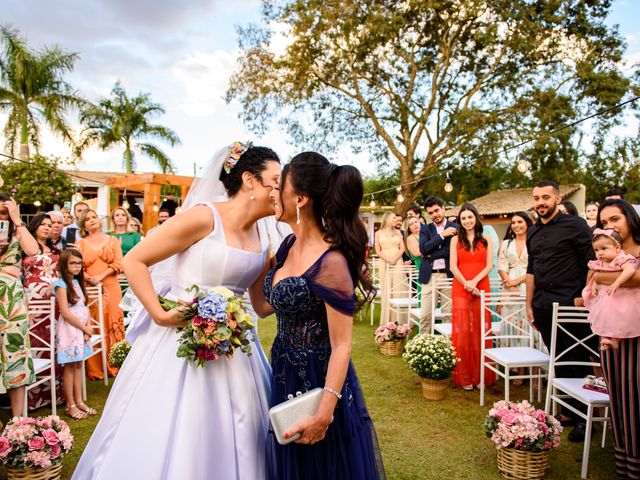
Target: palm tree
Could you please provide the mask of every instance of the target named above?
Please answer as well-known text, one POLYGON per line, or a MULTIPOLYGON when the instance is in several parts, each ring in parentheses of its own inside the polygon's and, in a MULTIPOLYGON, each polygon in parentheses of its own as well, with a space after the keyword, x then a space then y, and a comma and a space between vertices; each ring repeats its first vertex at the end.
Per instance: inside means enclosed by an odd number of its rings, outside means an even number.
POLYGON ((6 26, 0 26, 0 40, 4 46, 0 61, 0 111, 8 111, 9 115, 3 132, 6 140, 5 148, 9 153, 14 154, 16 145, 20 144, 20 158, 25 159, 30 158, 29 145, 33 145, 38 153, 41 123, 45 123, 53 132, 62 136, 68 143, 73 144, 72 131, 65 118, 65 114, 70 108, 79 107, 86 103, 63 79, 63 74, 71 71, 78 57, 77 53, 67 52, 56 46, 44 48, 38 51, 31 50, 16 30, 6 26))
POLYGON ((124 146, 123 158, 126 171, 130 173, 135 169, 135 154, 136 150, 154 160, 164 173, 173 172, 174 167, 169 157, 155 145, 140 141, 140 139, 148 137, 166 141, 172 146, 179 145, 180 141, 176 133, 164 126, 151 124, 150 119, 165 113, 164 107, 151 101, 148 94, 141 94, 130 99, 118 81, 112 90, 110 97, 100 100, 98 104, 89 106, 81 113, 80 119, 85 128, 81 133, 76 149, 76 153, 79 157, 87 147, 97 144, 100 149, 105 150, 119 144, 124 146))

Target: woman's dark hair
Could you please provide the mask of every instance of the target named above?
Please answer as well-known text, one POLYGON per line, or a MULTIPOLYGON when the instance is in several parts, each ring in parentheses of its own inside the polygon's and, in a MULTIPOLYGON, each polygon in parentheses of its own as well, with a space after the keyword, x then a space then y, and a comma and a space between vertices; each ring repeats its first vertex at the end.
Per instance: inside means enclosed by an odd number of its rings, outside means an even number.
MULTIPOLYGON (((533 225, 533 221, 528 213, 523 211, 518 211, 513 214, 511 218, 517 216, 523 219, 527 225, 527 228, 529 228, 533 225)), ((505 234, 504 239, 510 241, 515 239, 516 234, 513 232, 510 221, 507 230, 505 234)))
POLYGON ((281 185, 285 185, 286 179, 290 175, 293 189, 296 193, 306 195, 310 198, 313 214, 316 222, 324 232, 324 240, 345 255, 353 282, 354 288, 359 288, 363 295, 361 300, 356 300, 356 311, 373 297, 374 289, 368 274, 368 266, 366 262, 366 251, 368 243, 368 235, 363 223, 358 214, 364 191, 362 176, 357 168, 348 165, 340 166, 331 163, 323 156, 315 152, 305 152, 295 156, 282 172, 281 185))
MULTIPOLYGON (((76 257, 82 260, 83 258, 81 252, 75 249, 70 248, 63 251, 60 256, 58 266, 60 277, 65 283, 67 287, 67 298, 69 305, 75 305, 80 300, 73 286, 73 282, 74 276, 69 272, 68 264, 71 258, 76 257)), ((77 276, 75 276, 86 299, 87 295, 84 277, 84 271, 82 268, 77 276)))
MULTIPOLYGON (((13 236, 15 232, 15 226, 10 216, 8 222, 9 222, 8 239, 9 243, 6 245, 0 248, 0 256, 4 255, 10 244, 13 236)), ((0 191, 0 202, 3 202, 11 200, 10 196, 0 191)))
POLYGON ((223 184, 229 197, 233 197, 240 189, 242 185, 242 173, 247 172, 252 173, 256 178, 262 182, 261 173, 266 169, 267 161, 273 161, 280 163, 278 155, 272 150, 266 147, 249 147, 241 156, 228 174, 224 169, 221 171, 219 179, 223 184))
MULTIPOLYGON (((34 215, 34 216, 29 223, 28 230, 37 242, 36 232, 46 218, 51 221, 50 215, 46 213, 41 212, 34 215)), ((59 253, 58 248, 54 244, 51 238, 47 238, 45 241, 45 245, 54 253, 59 253)), ((38 240, 38 247, 41 253, 43 253, 41 246, 38 240)))
POLYGON ((579 215, 576 207, 571 201, 565 200, 561 202, 560 202, 566 209, 568 215, 577 216, 579 215))
POLYGON ((483 228, 478 211, 471 203, 465 203, 461 208, 457 217, 458 229, 458 242, 461 243, 466 250, 476 249, 478 243, 482 243, 486 248, 489 244, 483 235, 483 228), (461 222, 461 214, 466 211, 469 211, 473 213, 476 219, 476 223, 474 229, 474 235, 473 244, 471 245, 467 237, 466 232, 461 222))
POLYGON ((636 244, 640 246, 640 217, 631 204, 623 199, 606 199, 600 205, 598 211, 596 228, 604 228, 601 221, 600 214, 604 208, 614 206, 618 208, 626 218, 630 234, 636 244))

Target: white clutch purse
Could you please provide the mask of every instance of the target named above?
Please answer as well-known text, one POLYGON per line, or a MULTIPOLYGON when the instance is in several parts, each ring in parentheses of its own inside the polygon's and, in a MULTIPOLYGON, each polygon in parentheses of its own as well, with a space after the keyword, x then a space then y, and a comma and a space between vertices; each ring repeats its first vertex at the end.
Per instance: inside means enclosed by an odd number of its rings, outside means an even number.
POLYGON ((269 417, 277 440, 281 445, 285 445, 296 440, 302 436, 298 433, 284 440, 284 435, 288 430, 294 426, 303 418, 307 416, 313 416, 316 412, 320 404, 323 394, 323 388, 314 388, 314 389, 294 397, 284 402, 273 407, 269 411, 269 417))

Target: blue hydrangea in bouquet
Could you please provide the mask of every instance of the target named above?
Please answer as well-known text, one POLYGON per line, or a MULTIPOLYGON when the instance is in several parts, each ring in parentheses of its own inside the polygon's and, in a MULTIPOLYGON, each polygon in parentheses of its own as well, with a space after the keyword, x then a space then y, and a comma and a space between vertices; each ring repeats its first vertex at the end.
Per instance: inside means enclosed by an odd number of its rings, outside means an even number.
POLYGON ((204 367, 208 361, 216 360, 221 357, 232 358, 235 350, 239 349, 248 356, 251 356, 251 343, 254 339, 250 331, 254 326, 252 319, 245 309, 243 299, 224 287, 216 287, 206 290, 202 290, 194 284, 187 292, 194 292, 194 299, 186 304, 159 296, 160 302, 165 312, 180 306, 184 308, 179 318, 188 322, 186 326, 178 329, 179 341, 177 356, 194 362, 196 366, 204 367))

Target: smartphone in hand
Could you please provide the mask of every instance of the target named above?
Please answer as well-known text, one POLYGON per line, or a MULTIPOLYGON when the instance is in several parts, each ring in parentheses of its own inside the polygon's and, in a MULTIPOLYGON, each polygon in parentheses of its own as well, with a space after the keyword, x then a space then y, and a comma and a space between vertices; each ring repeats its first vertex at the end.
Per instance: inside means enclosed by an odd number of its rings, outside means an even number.
POLYGON ((0 220, 0 242, 4 243, 8 243, 9 239, 9 228, 10 222, 5 220, 0 220))
POLYGON ((67 227, 65 240, 67 244, 75 244, 76 240, 77 228, 75 228, 71 227, 71 228, 67 227))

